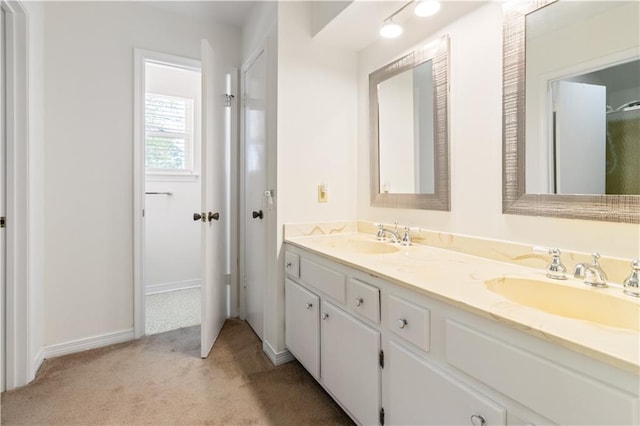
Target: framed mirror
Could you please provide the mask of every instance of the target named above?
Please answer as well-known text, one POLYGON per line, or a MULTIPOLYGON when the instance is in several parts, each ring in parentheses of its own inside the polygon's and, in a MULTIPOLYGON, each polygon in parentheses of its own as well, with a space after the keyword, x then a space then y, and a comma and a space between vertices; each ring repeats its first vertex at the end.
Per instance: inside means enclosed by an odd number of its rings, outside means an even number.
POLYGON ((450 210, 449 156, 448 141, 448 36, 444 37, 415 50, 403 57, 369 74, 370 135, 371 157, 371 205, 381 207, 440 210, 450 210))
POLYGON ((623 1, 512 0, 504 4, 503 63, 503 213, 573 218, 640 224, 640 2, 623 1))

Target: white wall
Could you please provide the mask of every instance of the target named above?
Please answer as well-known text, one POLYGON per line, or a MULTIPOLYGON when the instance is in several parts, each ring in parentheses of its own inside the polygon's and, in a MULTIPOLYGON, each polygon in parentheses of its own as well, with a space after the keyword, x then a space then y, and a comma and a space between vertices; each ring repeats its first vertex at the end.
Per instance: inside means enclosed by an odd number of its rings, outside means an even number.
POLYGON ((49 345, 133 328, 133 48, 137 47, 192 58, 200 58, 200 38, 208 38, 226 65, 238 66, 240 61, 239 31, 235 28, 184 18, 139 2, 47 2, 45 8, 45 61, 44 65, 46 154, 45 159, 45 336, 45 344, 49 345))
POLYGON ((429 34, 428 25, 417 19, 416 24, 406 28, 402 37, 395 40, 380 40, 359 53, 358 182, 358 219, 391 222, 397 220, 402 224, 422 227, 426 229, 590 252, 596 250, 604 255, 634 258, 640 256, 640 225, 509 215, 502 215, 502 3, 494 2, 481 7, 434 34, 429 34), (450 212, 444 212, 375 208, 370 206, 369 193, 368 86, 368 74, 421 43, 438 39, 443 33, 451 36, 450 63, 450 147, 452 203, 450 212))
POLYGON ((167 176, 147 176, 145 184, 145 192, 171 192, 171 196, 153 194, 145 195, 145 289, 147 293, 170 286, 175 289, 200 285, 201 281, 201 224, 192 220, 193 213, 201 211, 201 183, 199 175, 201 126, 201 72, 148 64, 146 68, 146 91, 151 93, 193 99, 195 104, 193 113, 194 121, 194 162, 195 174, 191 180, 173 180, 167 176))
POLYGON ((283 224, 297 222, 305 223, 356 219, 356 176, 357 104, 357 56, 353 53, 343 52, 320 45, 311 38, 311 4, 307 2, 281 2, 278 6, 278 33, 277 202, 278 213, 277 224, 278 279, 275 284, 270 282, 276 316, 265 322, 265 337, 276 350, 284 350, 284 283, 281 247, 283 224), (317 203, 317 185, 323 181, 328 182, 328 203, 322 204, 317 203))

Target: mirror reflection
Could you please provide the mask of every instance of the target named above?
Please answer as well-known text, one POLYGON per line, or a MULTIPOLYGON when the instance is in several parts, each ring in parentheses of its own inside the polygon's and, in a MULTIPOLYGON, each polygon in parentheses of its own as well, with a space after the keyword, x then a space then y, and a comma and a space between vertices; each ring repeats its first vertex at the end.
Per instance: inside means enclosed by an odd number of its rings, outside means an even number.
POLYGON ((433 89, 432 68, 432 61, 430 60, 411 69, 396 75, 378 84, 379 142, 380 157, 379 162, 380 175, 379 182, 381 193, 434 193, 434 165, 433 89))
POLYGON ((558 1, 526 15, 526 192, 536 194, 583 194, 640 195, 640 20, 640 2, 578 2, 558 1))
POLYGON ((406 55, 376 70, 369 75, 370 172, 371 205, 379 207, 413 209, 450 210, 448 127, 448 102, 449 82, 448 78, 449 38, 445 35, 438 39, 418 47, 406 55))

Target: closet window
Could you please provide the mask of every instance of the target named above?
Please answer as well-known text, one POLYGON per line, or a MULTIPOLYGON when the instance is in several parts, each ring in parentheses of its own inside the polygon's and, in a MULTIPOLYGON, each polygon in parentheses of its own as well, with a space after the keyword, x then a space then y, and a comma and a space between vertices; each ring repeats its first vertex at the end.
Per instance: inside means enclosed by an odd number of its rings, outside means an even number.
POLYGON ((166 174, 176 173, 180 174, 193 173, 193 130, 194 126, 193 111, 193 99, 146 93, 145 100, 145 164, 147 173, 166 174))

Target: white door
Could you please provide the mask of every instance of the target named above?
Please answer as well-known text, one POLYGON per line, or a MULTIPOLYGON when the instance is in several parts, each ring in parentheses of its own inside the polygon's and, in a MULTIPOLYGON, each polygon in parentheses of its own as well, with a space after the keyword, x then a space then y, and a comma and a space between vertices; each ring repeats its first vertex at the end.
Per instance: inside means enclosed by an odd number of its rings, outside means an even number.
POLYGON ((266 265, 266 211, 263 207, 264 192, 266 187, 266 60, 264 50, 256 58, 244 71, 244 94, 243 98, 244 132, 245 207, 242 213, 245 223, 245 236, 244 240, 245 262, 244 280, 245 292, 245 318, 258 336, 262 339, 263 331, 263 306, 265 282, 267 274, 266 265))
POLYGON ((202 124, 201 165, 203 230, 202 237, 202 310, 201 335, 201 358, 207 357, 226 319, 226 255, 226 225, 230 218, 226 210, 225 159, 225 90, 224 72, 216 62, 213 49, 207 40, 202 40, 201 52, 202 64, 202 124))
POLYGON ((555 135, 556 169, 556 194, 605 194, 606 162, 606 86, 588 84, 564 81, 555 82, 555 135))
MULTIPOLYGON (((3 219, 6 215, 5 202, 6 170, 5 165, 6 151, 6 115, 5 74, 5 12, 0 5, 0 215, 3 219)), ((0 229, 0 392, 6 390, 5 381, 6 374, 5 367, 5 323, 4 319, 5 311, 5 277, 5 233, 4 229, 0 229)))

